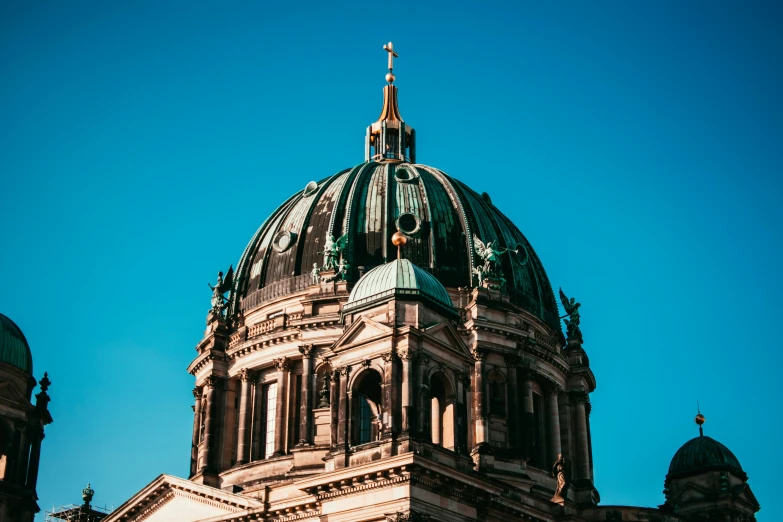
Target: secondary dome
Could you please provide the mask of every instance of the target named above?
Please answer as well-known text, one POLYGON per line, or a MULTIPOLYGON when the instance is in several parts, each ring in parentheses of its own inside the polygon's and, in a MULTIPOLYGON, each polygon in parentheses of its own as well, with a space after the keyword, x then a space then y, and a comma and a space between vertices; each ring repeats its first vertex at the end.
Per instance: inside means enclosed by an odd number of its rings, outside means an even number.
POLYGON ((33 371, 33 367, 32 354, 26 339, 20 328, 7 316, 0 314, 0 362, 12 365, 31 375, 33 371))
POLYGON ((372 302, 394 296, 417 295, 431 300, 437 304, 453 310, 453 305, 447 290, 434 276, 405 259, 399 259, 377 267, 366 274, 356 283, 344 308, 345 312, 372 302))
POLYGON ((367 128, 365 139, 365 162, 317 182, 311 181, 279 207, 260 227, 249 243, 238 264, 231 300, 231 313, 249 311, 270 300, 304 290, 311 284, 313 267, 323 266, 323 253, 327 238, 347 237, 347 244, 340 257, 350 265, 347 279, 354 281, 375 267, 393 261, 398 255, 391 239, 398 230, 409 238, 402 251, 403 257, 434 276, 442 285, 451 288, 475 286, 474 269, 483 264, 474 247, 474 236, 501 249, 517 250, 517 254, 501 255, 497 268, 505 281, 505 291, 513 302, 538 317, 554 331, 561 331, 556 301, 543 266, 525 237, 513 223, 493 205, 488 194, 479 194, 436 168, 416 163, 416 131, 402 119, 398 106, 398 93, 390 61, 381 116, 367 128))
POLYGON ((708 436, 700 435, 684 444, 675 454, 670 465, 667 477, 673 477, 698 473, 713 470, 719 470, 732 471, 739 474, 744 475, 741 465, 735 455, 724 445, 708 436))

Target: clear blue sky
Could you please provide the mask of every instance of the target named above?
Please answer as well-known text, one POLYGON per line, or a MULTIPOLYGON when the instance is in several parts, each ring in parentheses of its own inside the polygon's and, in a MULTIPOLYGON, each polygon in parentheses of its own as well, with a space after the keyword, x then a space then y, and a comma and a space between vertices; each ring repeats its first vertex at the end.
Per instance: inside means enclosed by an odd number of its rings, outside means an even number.
POLYGON ((53 419, 44 442, 39 491, 41 507, 79 501, 81 487, 92 481, 98 504, 120 504, 159 474, 188 475, 193 380, 185 370, 202 335, 215 273, 236 262, 255 229, 290 193, 363 160, 364 129, 379 114, 386 58, 381 46, 391 39, 400 54, 396 67, 402 116, 417 129, 418 158, 485 192, 526 233, 545 265, 551 281, 582 301, 584 339, 598 383, 591 414, 596 480, 604 504, 659 505, 668 464, 677 448, 698 433, 692 420, 698 399, 708 420, 704 430, 736 452, 762 505, 759 521, 783 520, 776 469, 782 424, 780 404, 781 230, 783 7, 779 2, 467 2, 461 3, 345 2, 0 2, 0 217, 2 228, 0 310, 21 325, 33 349, 36 378, 50 372, 53 419))

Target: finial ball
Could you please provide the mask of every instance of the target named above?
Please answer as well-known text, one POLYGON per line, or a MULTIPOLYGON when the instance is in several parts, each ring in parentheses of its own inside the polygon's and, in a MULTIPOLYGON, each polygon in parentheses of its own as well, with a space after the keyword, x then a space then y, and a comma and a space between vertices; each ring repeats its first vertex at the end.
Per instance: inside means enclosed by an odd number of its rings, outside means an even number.
POLYGON ((695 423, 700 426, 703 425, 706 419, 705 418, 701 413, 698 413, 695 418, 695 423))
POLYGON ((394 74, 390 73, 388 73, 385 78, 388 83, 393 83, 395 79, 395 78, 394 74))
POLYGON ((397 246, 401 246, 406 244, 407 242, 407 237, 402 233, 398 231, 392 235, 392 241, 393 245, 397 246))

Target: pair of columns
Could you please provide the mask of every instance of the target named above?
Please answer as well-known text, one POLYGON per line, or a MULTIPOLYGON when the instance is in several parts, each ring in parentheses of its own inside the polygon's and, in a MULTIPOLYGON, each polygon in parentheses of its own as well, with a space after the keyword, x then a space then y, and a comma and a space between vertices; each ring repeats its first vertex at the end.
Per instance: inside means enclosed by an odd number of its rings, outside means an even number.
MULTIPOLYGON (((250 441, 252 429, 250 425, 251 415, 252 393, 255 382, 253 377, 246 368, 239 371, 240 393, 237 446, 237 464, 243 464, 249 462, 250 452, 250 441)), ((275 411, 275 431, 272 457, 285 454, 285 444, 286 424, 285 409, 291 365, 290 360, 284 357, 275 360, 277 391, 275 411)), ((312 398, 310 382, 312 378, 312 344, 299 347, 303 357, 303 367, 300 410, 300 445, 308 445, 312 439, 312 418, 310 414, 312 398)))

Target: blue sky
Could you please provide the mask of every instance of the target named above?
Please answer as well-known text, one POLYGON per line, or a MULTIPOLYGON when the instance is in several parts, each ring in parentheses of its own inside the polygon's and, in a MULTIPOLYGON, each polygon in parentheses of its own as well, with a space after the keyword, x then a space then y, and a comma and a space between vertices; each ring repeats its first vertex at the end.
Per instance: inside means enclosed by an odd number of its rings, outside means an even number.
POLYGON ((585 346, 598 382, 591 419, 596 481, 604 504, 659 505, 668 463, 679 446, 698 433, 692 420, 698 399, 707 420, 704 431, 735 451, 762 506, 759 521, 783 520, 769 458, 781 432, 778 332, 781 315, 781 198, 783 7, 776 2, 558 2, 340 3, 184 2, 0 2, 0 217, 2 228, 0 311, 21 325, 33 349, 36 378, 50 372, 53 423, 44 441, 39 492, 41 507, 79 501, 81 488, 90 480, 97 504, 118 505, 159 474, 188 475, 193 380, 185 370, 202 335, 215 273, 236 262, 255 229, 290 193, 363 160, 364 129, 379 113, 386 57, 381 45, 392 39, 400 55, 395 67, 402 116, 417 129, 418 161, 443 169, 480 192, 485 191, 530 239, 553 282, 581 301, 585 346))

